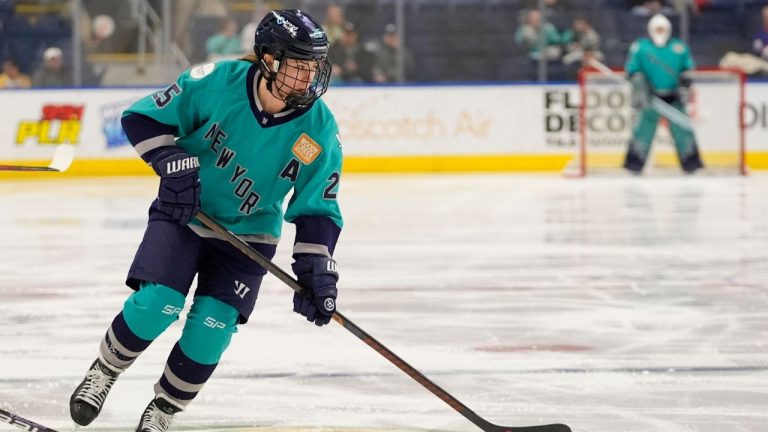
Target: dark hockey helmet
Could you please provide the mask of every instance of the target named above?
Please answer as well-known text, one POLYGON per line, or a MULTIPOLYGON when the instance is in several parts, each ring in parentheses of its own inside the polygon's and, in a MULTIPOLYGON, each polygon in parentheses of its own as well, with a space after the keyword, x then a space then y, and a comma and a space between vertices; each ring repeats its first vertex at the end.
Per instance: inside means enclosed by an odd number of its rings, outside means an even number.
MULTIPOLYGON (((272 92, 273 85, 284 86, 286 79, 279 74, 280 66, 288 59, 297 60, 301 69, 314 71, 309 77, 310 81, 305 81, 295 68, 291 68, 294 73, 287 77, 305 86, 305 91, 292 91, 283 98, 287 106, 293 108, 302 108, 308 106, 326 92, 331 74, 331 64, 328 58, 329 43, 325 32, 317 21, 300 10, 275 10, 268 13, 258 25, 255 36, 254 51, 259 60, 260 69, 268 81, 268 89, 272 92), (271 67, 262 59, 265 54, 271 55, 277 61, 271 67)), ((286 74, 291 72, 285 69, 286 74)))

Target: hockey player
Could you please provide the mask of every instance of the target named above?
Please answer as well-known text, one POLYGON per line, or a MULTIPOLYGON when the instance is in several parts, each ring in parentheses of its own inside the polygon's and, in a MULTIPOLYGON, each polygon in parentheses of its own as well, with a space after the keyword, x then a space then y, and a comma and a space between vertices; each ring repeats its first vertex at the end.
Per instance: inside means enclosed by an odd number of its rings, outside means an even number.
MULTIPOLYGON (((672 27, 670 22, 664 15, 658 14, 650 19, 648 25, 649 38, 641 38, 632 44, 625 69, 632 86, 632 106, 638 111, 632 137, 628 146, 624 167, 631 172, 639 174, 645 165, 655 133, 660 114, 652 105, 652 98, 657 97, 685 115, 685 108, 690 92, 691 80, 686 72, 693 69, 695 65, 688 47, 683 41, 671 37, 672 27)), ((673 122, 668 118, 671 132, 681 166, 686 173, 692 173, 703 166, 693 131, 673 122)))
POLYGON ((173 417, 194 399, 218 364, 239 324, 244 324, 251 314, 265 270, 195 220, 199 208, 268 257, 274 256, 283 219, 296 224, 293 270, 306 290, 303 295, 294 295, 293 309, 320 327, 328 323, 335 309, 338 276, 332 255, 343 223, 337 200, 342 154, 335 118, 319 97, 327 90, 332 65, 327 59, 328 41, 323 29, 312 17, 296 9, 269 12, 258 25, 254 44, 255 57, 204 64, 187 70, 169 87, 139 100, 124 113, 121 124, 138 153, 160 177, 159 195, 150 207, 148 226, 128 274, 127 285, 134 290, 101 339, 98 356, 70 398, 70 415, 78 425, 89 425, 99 413, 115 381, 159 335, 178 319, 195 274, 198 280, 180 339, 172 348, 160 379, 154 386, 154 395, 139 420, 137 432, 166 432, 173 417), (283 200, 290 190, 294 191, 283 216, 283 200))

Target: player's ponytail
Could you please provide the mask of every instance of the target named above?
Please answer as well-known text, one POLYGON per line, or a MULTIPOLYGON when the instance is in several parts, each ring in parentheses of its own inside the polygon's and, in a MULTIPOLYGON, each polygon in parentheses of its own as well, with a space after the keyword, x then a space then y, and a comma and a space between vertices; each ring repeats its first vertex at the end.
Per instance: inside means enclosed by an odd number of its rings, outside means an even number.
POLYGON ((246 61, 254 64, 258 64, 259 60, 254 54, 248 54, 238 60, 246 61))

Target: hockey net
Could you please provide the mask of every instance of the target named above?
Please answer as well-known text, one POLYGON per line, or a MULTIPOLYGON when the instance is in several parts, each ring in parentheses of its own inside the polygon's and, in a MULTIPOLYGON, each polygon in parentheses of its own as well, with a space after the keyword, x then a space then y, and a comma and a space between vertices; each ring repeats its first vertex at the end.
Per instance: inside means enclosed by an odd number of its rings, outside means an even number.
MULTIPOLYGON (((589 68, 581 70, 579 76, 580 103, 579 114, 579 141, 576 154, 566 169, 566 176, 620 173, 634 123, 634 111, 631 106, 631 86, 625 78, 623 70, 614 70, 589 68)), ((693 80, 692 93, 687 109, 690 119, 688 126, 692 126, 707 173, 746 175, 744 103, 745 76, 740 70, 713 68, 690 71, 693 80)), ((662 117, 659 122, 644 173, 681 173, 667 119, 662 117)))

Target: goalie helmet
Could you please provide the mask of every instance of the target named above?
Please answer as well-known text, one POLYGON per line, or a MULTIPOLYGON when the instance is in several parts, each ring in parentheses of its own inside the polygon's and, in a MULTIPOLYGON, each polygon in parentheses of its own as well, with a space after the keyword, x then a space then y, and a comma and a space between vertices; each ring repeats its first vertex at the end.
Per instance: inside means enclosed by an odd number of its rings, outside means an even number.
POLYGON ((331 73, 331 64, 328 58, 329 43, 325 31, 312 17, 299 10, 275 10, 268 13, 257 26, 254 45, 254 51, 258 59, 258 65, 267 80, 268 90, 274 94, 273 87, 283 85, 285 80, 281 80, 280 67, 287 59, 294 59, 302 64, 301 68, 307 68, 313 72, 309 81, 303 81, 297 76, 288 77, 306 84, 306 90, 302 92, 293 91, 283 98, 287 106, 293 108, 302 108, 308 106, 327 91, 331 73), (276 60, 270 65, 263 59, 267 53, 276 60))
POLYGON ((657 47, 662 47, 666 45, 671 36, 672 28, 671 23, 668 18, 661 14, 656 14, 648 21, 648 33, 650 38, 657 47))

